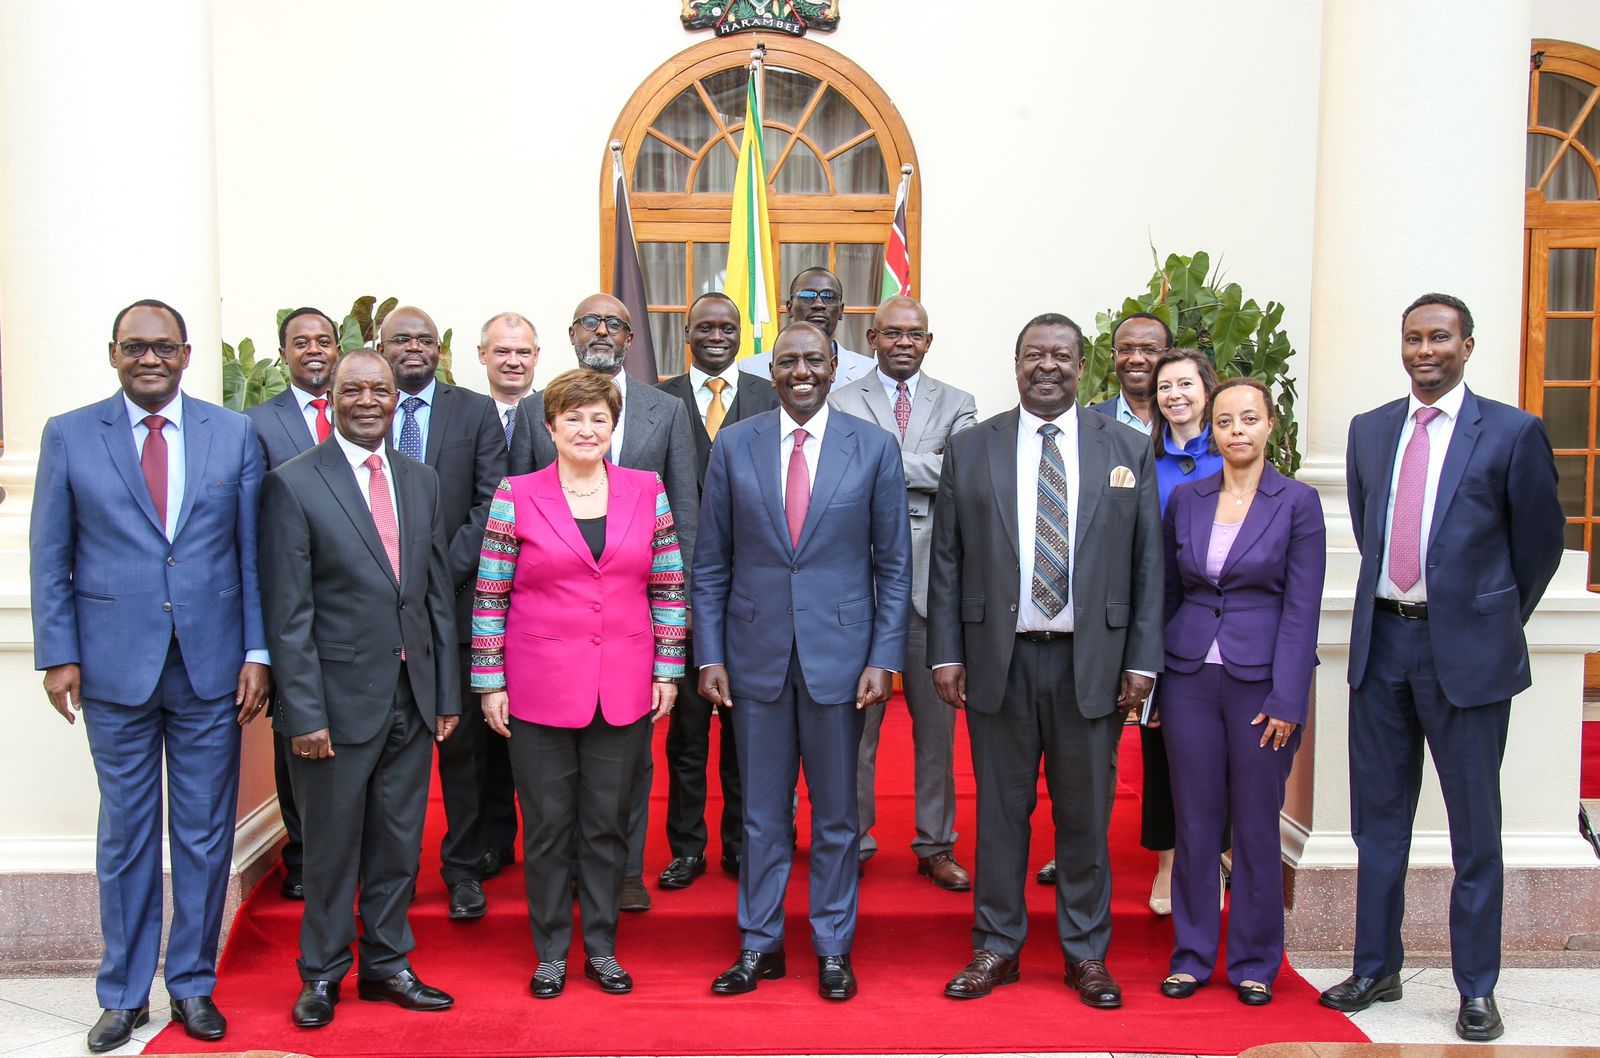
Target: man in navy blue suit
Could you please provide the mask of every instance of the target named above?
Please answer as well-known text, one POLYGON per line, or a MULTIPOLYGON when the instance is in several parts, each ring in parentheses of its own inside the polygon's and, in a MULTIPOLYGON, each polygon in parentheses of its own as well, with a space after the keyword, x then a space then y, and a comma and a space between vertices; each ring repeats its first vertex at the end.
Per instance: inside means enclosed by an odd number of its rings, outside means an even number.
POLYGON ((1474 394, 1462 382, 1474 344, 1472 315, 1459 298, 1428 293, 1409 305, 1402 317, 1402 361, 1411 381, 1411 394, 1352 419, 1347 450, 1348 500, 1362 563, 1356 588, 1350 648, 1349 754, 1353 836, 1359 852, 1353 975, 1321 994, 1322 1004, 1346 1012, 1401 998, 1402 924, 1407 866, 1426 743, 1438 772, 1448 814, 1455 875, 1450 904, 1451 959, 1461 1000, 1455 1032, 1466 1040, 1493 1040, 1504 1032, 1493 995, 1500 964, 1503 876, 1499 769, 1506 744, 1511 698, 1533 682, 1523 629, 1559 564, 1565 527, 1551 447, 1539 418, 1474 394))
POLYGON ((53 417, 45 424, 30 532, 32 610, 36 662, 52 705, 71 723, 82 710, 101 795, 96 864, 105 950, 96 984, 103 1013, 87 1036, 88 1048, 97 1053, 123 1045, 148 1018, 148 998, 159 955, 162 927, 162 774, 166 774, 174 910, 164 970, 174 1018, 198 1039, 221 1039, 227 1024, 210 999, 236 821, 241 726, 262 711, 271 690, 256 571, 256 518, 263 463, 255 433, 246 417, 182 394, 179 386, 191 353, 182 316, 162 302, 146 299, 117 314, 108 353, 122 390, 106 400, 53 417))
POLYGON ((837 362, 825 332, 809 323, 793 323, 774 344, 771 375, 781 408, 721 428, 709 458, 693 565, 694 652, 700 664, 700 694, 732 712, 737 749, 745 778, 744 855, 740 867, 738 914, 742 942, 738 960, 711 985, 716 994, 741 994, 785 973, 783 904, 791 863, 794 797, 799 768, 804 765, 812 811, 810 858, 810 918, 823 998, 846 1001, 858 989, 850 958, 857 913, 859 842, 856 772, 865 708, 888 700, 892 674, 903 666, 911 589, 911 543, 900 454, 894 438, 876 425, 827 407, 837 362))

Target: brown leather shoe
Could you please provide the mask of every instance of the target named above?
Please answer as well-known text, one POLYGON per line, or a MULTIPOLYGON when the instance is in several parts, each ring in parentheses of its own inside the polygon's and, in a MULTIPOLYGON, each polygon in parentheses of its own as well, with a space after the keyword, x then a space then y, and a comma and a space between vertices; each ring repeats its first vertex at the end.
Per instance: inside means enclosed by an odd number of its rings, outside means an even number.
POLYGON ((640 912, 650 910, 652 904, 650 895, 644 884, 641 876, 630 876, 624 878, 621 890, 620 910, 627 912, 640 912))
POLYGON ((945 996, 960 999, 980 998, 987 996, 998 986, 1017 982, 1019 978, 1019 957, 1008 958, 992 950, 979 949, 974 951, 972 959, 963 970, 950 980, 945 989, 945 996))
POLYGON ((1087 960, 1075 964, 1070 963, 1066 966, 1065 981, 1067 986, 1078 991, 1080 1000, 1085 1004, 1099 1009, 1112 1009, 1121 1007, 1123 1003, 1121 988, 1109 974, 1102 960, 1087 960))
POLYGON ((929 877, 933 884, 942 889, 954 891, 968 891, 971 887, 970 875, 954 858, 951 852, 945 851, 926 857, 918 857, 918 873, 929 877))

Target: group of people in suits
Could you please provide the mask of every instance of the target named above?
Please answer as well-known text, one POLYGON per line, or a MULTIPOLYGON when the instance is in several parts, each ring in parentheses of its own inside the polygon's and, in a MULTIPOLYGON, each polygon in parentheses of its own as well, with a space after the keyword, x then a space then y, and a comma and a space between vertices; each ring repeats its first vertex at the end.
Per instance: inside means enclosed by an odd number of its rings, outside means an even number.
MULTIPOLYGON (((845 1001, 859 988, 851 959, 863 862, 872 855, 876 737, 898 673, 913 727, 916 869, 938 887, 974 892, 973 955, 944 991, 971 1000, 1019 979, 1031 814, 1042 764, 1053 807, 1057 925, 1067 984, 1089 1007, 1120 1007, 1123 989, 1106 967, 1111 935, 1108 830, 1123 722, 1139 718, 1147 767, 1144 845, 1163 852, 1150 906, 1174 917, 1174 952, 1162 993, 1182 1000, 1213 978, 1220 940, 1218 852, 1234 852, 1225 974, 1247 1005, 1267 1004, 1284 952, 1277 818, 1311 693, 1326 548, 1319 498, 1266 460, 1277 411, 1267 386, 1247 378, 1219 383, 1205 354, 1176 348, 1162 319, 1135 313, 1114 334, 1121 395, 1084 415, 1077 402, 1083 331, 1055 312, 1028 320, 1013 350, 1018 406, 978 423, 972 397, 922 370, 933 336, 921 304, 891 297, 874 314, 867 370, 841 384, 839 279, 818 268, 797 275, 762 377, 737 357, 742 320, 723 294, 701 295, 685 317, 690 370, 653 388, 624 374, 634 324, 620 301, 600 293, 578 304, 569 332, 578 365, 532 393, 538 334, 521 315, 494 316, 479 335, 491 396, 437 381, 439 333, 424 311, 402 306, 383 319, 377 348, 339 352, 334 321, 312 308, 289 314, 279 332, 291 388, 244 418, 181 393, 190 352, 181 315, 158 300, 135 303, 115 318, 109 355, 122 391, 46 423, 31 536, 36 657, 50 702, 69 720, 82 710, 103 796, 97 866, 105 949, 91 1050, 119 1047, 146 1018, 161 929, 160 781, 167 766, 175 916, 165 968, 175 1018, 199 1039, 220 1039, 227 1023, 210 998, 236 808, 240 726, 271 705, 286 828, 284 897, 304 900, 295 1024, 328 1024, 352 965, 361 997, 429 1011, 454 1003, 411 970, 409 928, 431 763, 437 751, 448 825, 440 857, 452 919, 485 914, 482 879, 516 861, 516 794, 539 999, 562 994, 578 901, 587 977, 612 994, 634 987, 617 957, 618 912, 650 906, 642 876, 653 724, 667 720, 669 862, 658 889, 689 887, 707 867, 706 772, 713 715, 720 726, 721 866, 738 877, 739 954, 711 990, 739 995, 786 974, 784 913, 801 768, 811 801, 810 922, 820 996, 845 1001), (955 860, 954 723, 965 712, 976 781, 976 857, 971 873, 955 860)), ((1564 532, 1551 451, 1539 420, 1465 388, 1473 320, 1458 298, 1429 293, 1404 311, 1401 352, 1412 394, 1351 422, 1348 495, 1362 558, 1351 644, 1351 791, 1359 864, 1355 972, 1321 999, 1341 1011, 1398 999, 1405 870, 1426 742, 1439 766, 1458 871, 1450 915, 1463 1038, 1495 1039, 1501 881, 1498 776, 1513 696, 1531 683, 1523 627, 1554 572, 1564 532)))

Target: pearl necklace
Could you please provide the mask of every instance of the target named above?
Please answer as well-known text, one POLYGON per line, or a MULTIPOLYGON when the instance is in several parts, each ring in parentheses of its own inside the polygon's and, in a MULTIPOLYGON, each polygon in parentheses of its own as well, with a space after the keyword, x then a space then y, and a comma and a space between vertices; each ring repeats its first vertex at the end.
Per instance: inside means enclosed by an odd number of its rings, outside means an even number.
POLYGON ((579 492, 568 486, 565 481, 561 481, 561 488, 570 495, 576 498, 586 498, 595 494, 607 484, 607 474, 602 463, 602 470, 599 482, 592 488, 585 492, 579 492))

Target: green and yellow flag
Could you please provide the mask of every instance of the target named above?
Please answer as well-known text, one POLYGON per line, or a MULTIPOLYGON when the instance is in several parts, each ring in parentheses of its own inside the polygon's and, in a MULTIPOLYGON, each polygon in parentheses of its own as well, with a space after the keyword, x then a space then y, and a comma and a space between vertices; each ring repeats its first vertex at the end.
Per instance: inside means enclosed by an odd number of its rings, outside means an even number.
POLYGON ((732 202, 728 265, 724 292, 738 305, 742 321, 739 359, 770 352, 778 331, 777 277, 767 205, 767 190, 759 90, 761 60, 751 62, 747 91, 747 109, 732 202))

